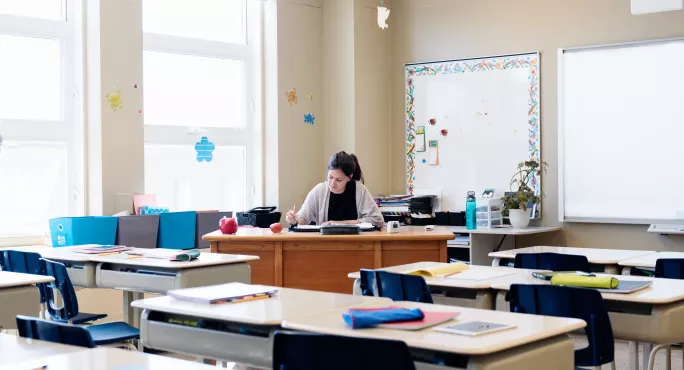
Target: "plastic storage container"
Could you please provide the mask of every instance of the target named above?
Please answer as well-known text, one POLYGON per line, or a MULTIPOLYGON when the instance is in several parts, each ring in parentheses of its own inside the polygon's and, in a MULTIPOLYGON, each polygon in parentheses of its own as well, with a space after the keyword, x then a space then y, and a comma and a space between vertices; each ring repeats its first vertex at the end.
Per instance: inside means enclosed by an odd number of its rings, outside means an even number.
POLYGON ((503 200, 499 198, 481 198, 476 200, 476 213, 477 227, 488 228, 499 226, 503 225, 503 216, 502 212, 503 208, 503 200))
POLYGON ((111 216, 88 216, 84 217, 65 217, 50 219, 49 224, 52 242, 53 247, 59 247, 89 244, 113 245, 116 240, 118 218, 111 216))

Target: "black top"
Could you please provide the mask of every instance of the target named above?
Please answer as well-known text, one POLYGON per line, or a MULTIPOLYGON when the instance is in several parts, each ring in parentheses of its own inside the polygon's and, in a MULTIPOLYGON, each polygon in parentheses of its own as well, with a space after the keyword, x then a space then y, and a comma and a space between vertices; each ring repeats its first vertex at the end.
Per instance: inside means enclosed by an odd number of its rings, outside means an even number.
POLYGON ((330 193, 328 212, 328 221, 339 221, 356 220, 358 219, 358 215, 356 203, 356 181, 352 180, 347 183, 344 193, 338 194, 330 193))

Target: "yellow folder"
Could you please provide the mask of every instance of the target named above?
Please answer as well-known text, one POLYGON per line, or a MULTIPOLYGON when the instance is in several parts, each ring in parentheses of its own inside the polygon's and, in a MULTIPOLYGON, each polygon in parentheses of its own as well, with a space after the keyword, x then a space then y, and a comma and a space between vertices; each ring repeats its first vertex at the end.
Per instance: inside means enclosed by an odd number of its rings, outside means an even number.
POLYGON ((433 267, 429 268, 416 270, 408 272, 406 274, 416 275, 426 277, 442 277, 460 272, 468 269, 469 267, 465 263, 460 262, 456 263, 451 263, 433 267))

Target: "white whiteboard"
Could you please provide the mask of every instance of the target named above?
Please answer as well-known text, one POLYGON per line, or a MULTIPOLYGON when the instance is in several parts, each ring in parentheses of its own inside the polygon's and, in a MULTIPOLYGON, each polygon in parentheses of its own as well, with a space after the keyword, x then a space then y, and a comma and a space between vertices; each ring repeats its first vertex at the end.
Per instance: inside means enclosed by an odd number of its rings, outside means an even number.
MULTIPOLYGON (((494 188, 497 197, 510 190, 510 180, 519 163, 534 158, 539 160, 539 53, 520 55, 406 65, 407 95, 407 187, 409 192, 439 188, 442 195, 441 210, 458 211, 464 210, 467 191, 473 190, 479 197, 486 188, 494 188), (429 140, 438 140, 438 165, 431 165, 429 159, 429 140), (421 137, 415 131, 421 127, 425 128, 425 152, 419 151, 422 143, 415 142, 421 137), (439 134, 442 129, 447 129, 447 136, 439 134), (430 122, 431 118, 435 120, 434 126, 430 122)), ((534 178, 534 187, 540 187, 539 178, 534 178)))
POLYGON ((684 220, 684 39, 565 50, 559 51, 559 175, 560 221, 632 223, 644 224, 667 221, 684 220))

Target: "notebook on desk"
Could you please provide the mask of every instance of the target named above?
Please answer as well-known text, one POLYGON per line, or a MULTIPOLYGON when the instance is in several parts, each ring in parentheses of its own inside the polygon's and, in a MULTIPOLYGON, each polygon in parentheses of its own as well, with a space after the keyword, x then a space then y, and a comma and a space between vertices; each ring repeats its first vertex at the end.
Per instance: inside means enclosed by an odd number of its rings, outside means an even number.
POLYGON ((277 293, 279 289, 271 287, 258 285, 252 285, 240 283, 229 283, 218 285, 174 290, 168 291, 167 295, 179 300, 193 302, 197 303, 212 304, 245 300, 249 298, 270 297, 277 293))
MULTIPOLYGON (((320 232, 322 226, 318 225, 297 225, 290 228, 291 231, 298 232, 320 232)), ((360 223, 354 225, 359 227, 359 231, 368 231, 377 230, 379 229, 370 223, 360 223)))
POLYGON ((631 280, 619 280, 619 283, 617 287, 613 289, 596 289, 599 291, 605 293, 625 294, 629 294, 646 288, 652 285, 653 281, 631 280))

